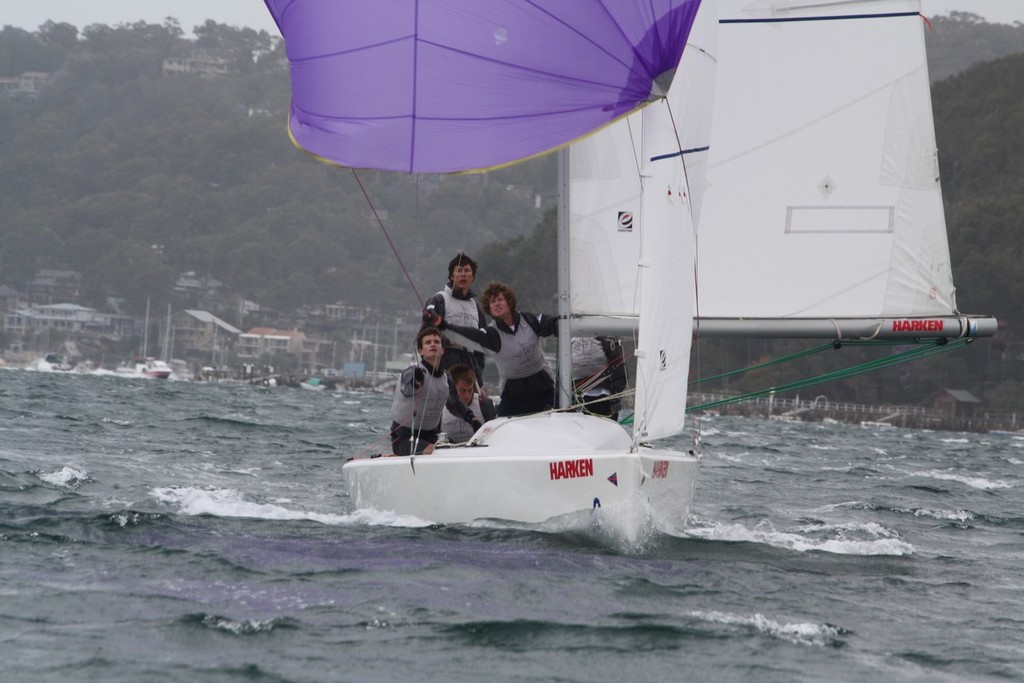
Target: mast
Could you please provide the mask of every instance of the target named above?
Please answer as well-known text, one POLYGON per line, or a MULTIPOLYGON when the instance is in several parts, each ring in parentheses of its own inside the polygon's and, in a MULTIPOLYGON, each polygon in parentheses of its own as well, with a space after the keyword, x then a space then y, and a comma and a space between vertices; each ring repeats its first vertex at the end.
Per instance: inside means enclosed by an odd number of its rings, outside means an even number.
POLYGON ((150 298, 147 297, 143 340, 141 357, 148 358, 148 336, 149 326, 150 304, 150 298))
POLYGON ((565 408, 572 406, 572 371, 570 319, 571 313, 570 286, 570 271, 569 204, 570 196, 569 149, 564 148, 558 151, 558 170, 557 249, 558 293, 557 312, 559 316, 556 389, 558 397, 558 407, 565 408))
POLYGON ((167 316, 165 333, 162 346, 162 355, 165 362, 170 362, 172 355, 171 344, 172 322, 172 306, 169 302, 167 312, 167 316))

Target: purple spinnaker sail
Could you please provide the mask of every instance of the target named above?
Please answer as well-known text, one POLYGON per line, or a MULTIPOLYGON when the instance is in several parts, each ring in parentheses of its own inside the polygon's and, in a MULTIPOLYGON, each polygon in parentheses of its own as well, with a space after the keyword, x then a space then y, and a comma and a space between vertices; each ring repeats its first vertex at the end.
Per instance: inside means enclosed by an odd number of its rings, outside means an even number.
POLYGON ((550 151, 615 120, 667 91, 701 0, 265 0, 284 38, 291 69, 292 91, 289 131, 297 146, 342 166, 410 172, 451 172, 492 168, 550 151))

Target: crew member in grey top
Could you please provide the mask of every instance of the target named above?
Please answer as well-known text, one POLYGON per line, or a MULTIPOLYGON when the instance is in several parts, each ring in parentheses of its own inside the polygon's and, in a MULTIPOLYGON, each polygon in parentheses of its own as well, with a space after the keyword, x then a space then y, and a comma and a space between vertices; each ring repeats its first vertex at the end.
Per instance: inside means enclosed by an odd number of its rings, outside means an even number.
POLYGON ((458 398, 449 374, 439 366, 443 351, 440 330, 426 326, 417 334, 416 343, 420 360, 403 371, 396 386, 391 413, 392 421, 390 432, 392 451, 395 455, 426 454, 433 452, 443 415, 447 406, 465 419, 475 431, 480 427, 480 422, 458 398))
POLYGON ((500 401, 497 408, 497 416, 514 416, 540 412, 550 409, 554 403, 554 381, 542 349, 541 337, 555 335, 558 328, 557 317, 517 311, 517 299, 512 288, 500 282, 490 282, 482 296, 482 305, 493 319, 490 326, 475 328, 452 324, 426 311, 423 317, 439 325, 441 329, 457 333, 478 344, 492 353, 501 379, 500 401))
MULTIPOLYGON (((438 292, 427 301, 425 308, 452 324, 478 328, 487 325, 484 312, 471 288, 478 270, 478 264, 466 254, 459 252, 448 264, 448 282, 444 289, 438 292)), ((457 364, 467 364, 474 372, 477 378, 478 386, 482 385, 485 357, 480 347, 466 339, 452 333, 445 333, 442 338, 444 351, 441 363, 442 368, 446 370, 457 364)), ((429 326, 429 321, 425 320, 423 326, 429 326)))

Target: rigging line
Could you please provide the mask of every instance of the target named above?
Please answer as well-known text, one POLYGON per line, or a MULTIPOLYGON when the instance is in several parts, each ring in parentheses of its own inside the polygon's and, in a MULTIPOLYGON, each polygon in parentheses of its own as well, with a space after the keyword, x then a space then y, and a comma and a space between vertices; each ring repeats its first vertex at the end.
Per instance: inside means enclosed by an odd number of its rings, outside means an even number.
POLYGON ((691 407, 691 411, 696 412, 741 402, 754 398, 766 396, 770 394, 796 390, 869 372, 921 359, 965 346, 971 340, 958 340, 948 343, 937 343, 923 348, 910 350, 894 356, 865 363, 817 376, 763 389, 738 396, 724 398, 691 407))
POLYGON ((706 382, 725 378, 770 366, 783 363, 822 351, 827 350, 832 350, 835 348, 833 342, 829 342, 824 344, 791 354, 786 356, 715 375, 694 379, 689 382, 691 386, 706 382))
MULTIPOLYGON (((700 309, 698 251, 698 230, 697 217, 693 215, 692 197, 690 192, 687 167, 685 157, 686 152, 708 151, 708 146, 700 147, 689 150, 684 150, 679 132, 670 101, 665 97, 665 104, 676 142, 679 161, 681 165, 686 192, 686 205, 690 214, 692 229, 694 306, 693 315, 695 330, 691 350, 695 372, 699 378, 701 365, 701 345, 698 343, 701 337, 700 322, 701 318, 700 309)), ((699 413, 691 414, 694 434, 694 448, 698 449, 698 445, 702 440, 702 423, 699 413)))
POLYGON ((357 172, 356 169, 350 169, 360 189, 370 208, 377 223, 384 235, 393 254, 398 261, 409 285, 419 304, 419 308, 423 309, 424 305, 424 301, 417 289, 409 271, 404 262, 393 241, 357 172))

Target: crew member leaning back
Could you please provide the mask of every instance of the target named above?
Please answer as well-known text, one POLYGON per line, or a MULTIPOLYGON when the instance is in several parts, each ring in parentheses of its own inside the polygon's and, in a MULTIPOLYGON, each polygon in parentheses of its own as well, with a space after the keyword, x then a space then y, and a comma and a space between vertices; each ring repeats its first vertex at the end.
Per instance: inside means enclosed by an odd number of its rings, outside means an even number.
POLYGON ((554 401, 554 383, 552 374, 547 366, 541 343, 541 337, 557 334, 558 317, 518 311, 515 292, 509 286, 499 282, 490 282, 481 297, 483 306, 493 319, 489 327, 475 328, 452 324, 433 315, 431 311, 426 311, 424 317, 441 327, 466 337, 494 354, 494 361, 501 379, 500 403, 497 408, 497 416, 514 416, 540 412, 552 408, 554 401))
POLYGON ((396 386, 391 413, 392 421, 390 436, 394 455, 428 454, 433 452, 446 405, 459 415, 464 416, 474 431, 481 426, 480 422, 459 399, 447 371, 440 366, 443 350, 440 331, 433 327, 425 327, 417 333, 416 344, 420 360, 403 371, 396 386))

